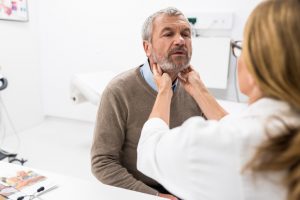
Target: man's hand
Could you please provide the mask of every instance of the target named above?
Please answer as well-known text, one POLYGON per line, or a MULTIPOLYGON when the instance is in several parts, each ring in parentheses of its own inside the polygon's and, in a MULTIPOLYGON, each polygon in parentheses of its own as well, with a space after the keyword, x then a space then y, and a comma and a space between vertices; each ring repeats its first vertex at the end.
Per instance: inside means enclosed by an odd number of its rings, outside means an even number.
POLYGON ((172 83, 171 77, 166 73, 163 73, 161 69, 157 64, 153 64, 153 73, 154 77, 158 90, 158 92, 171 91, 172 83))
POLYGON ((192 96, 195 97, 197 93, 197 91, 206 90, 206 88, 199 75, 192 67, 188 67, 188 68, 184 70, 181 72, 180 73, 178 77, 181 83, 184 87, 187 92, 192 96))
POLYGON ((158 196, 161 197, 171 200, 177 200, 179 199, 174 196, 169 194, 165 194, 159 193, 158 196))

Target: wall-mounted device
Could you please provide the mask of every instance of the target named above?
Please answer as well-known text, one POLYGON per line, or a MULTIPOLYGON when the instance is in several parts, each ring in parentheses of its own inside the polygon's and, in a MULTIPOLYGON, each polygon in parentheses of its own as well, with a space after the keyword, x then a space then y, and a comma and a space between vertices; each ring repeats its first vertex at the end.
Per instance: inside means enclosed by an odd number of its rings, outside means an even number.
POLYGON ((190 12, 192 13, 187 13, 186 16, 193 27, 194 28, 198 30, 231 30, 233 26, 233 13, 231 12, 190 12))

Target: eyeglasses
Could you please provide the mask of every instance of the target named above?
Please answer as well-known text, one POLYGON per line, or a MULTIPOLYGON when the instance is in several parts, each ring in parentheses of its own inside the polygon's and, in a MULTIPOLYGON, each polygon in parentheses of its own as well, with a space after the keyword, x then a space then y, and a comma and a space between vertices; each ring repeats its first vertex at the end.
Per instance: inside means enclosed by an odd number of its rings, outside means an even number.
POLYGON ((239 58, 241 56, 242 50, 242 41, 231 41, 231 47, 233 55, 237 58, 239 58))

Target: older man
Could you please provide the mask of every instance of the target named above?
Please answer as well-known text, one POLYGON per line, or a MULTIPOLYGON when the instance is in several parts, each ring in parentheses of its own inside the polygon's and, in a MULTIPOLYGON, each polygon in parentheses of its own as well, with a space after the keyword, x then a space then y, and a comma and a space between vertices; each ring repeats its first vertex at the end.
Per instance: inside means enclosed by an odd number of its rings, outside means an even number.
POLYGON ((136 151, 142 127, 144 123, 148 118, 157 95, 157 89, 153 78, 152 67, 155 64, 159 64, 164 72, 168 73, 171 77, 173 82, 172 87, 174 94, 172 98, 170 125, 171 128, 181 125, 189 117, 202 115, 201 111, 191 96, 187 94, 177 79, 177 74, 189 66, 192 53, 191 36, 191 28, 189 22, 181 12, 174 8, 168 8, 157 12, 152 15, 145 21, 142 34, 144 49, 148 59, 144 64, 121 74, 114 78, 109 84, 103 94, 99 108, 94 135, 94 139, 91 153, 92 171, 95 176, 103 183, 136 191, 172 198, 172 196, 163 195, 168 193, 162 186, 153 180, 139 172, 136 167, 137 152, 136 151))

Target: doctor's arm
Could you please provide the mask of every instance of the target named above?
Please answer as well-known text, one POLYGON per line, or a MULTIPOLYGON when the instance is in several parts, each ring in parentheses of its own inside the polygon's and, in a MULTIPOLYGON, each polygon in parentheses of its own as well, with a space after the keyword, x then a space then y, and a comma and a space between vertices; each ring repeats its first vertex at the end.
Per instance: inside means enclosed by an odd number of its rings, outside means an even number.
POLYGON ((148 121, 144 124, 138 146, 137 153, 137 167, 141 172, 162 184, 168 191, 182 199, 240 199, 240 193, 238 192, 239 174, 235 172, 239 167, 239 155, 237 150, 239 145, 239 135, 240 131, 236 131, 232 124, 226 121, 219 122, 215 120, 205 120, 201 117, 193 117, 184 122, 182 126, 172 129, 169 128, 170 105, 170 99, 169 92, 162 91, 169 91, 170 86, 169 78, 163 76, 162 72, 154 66, 153 71, 159 91, 152 111, 148 121))
POLYGON ((181 83, 184 87, 187 92, 194 98, 198 105, 200 107, 207 119, 218 120, 219 120, 229 113, 222 107, 210 93, 202 81, 199 75, 193 68, 190 67, 180 73, 179 78, 179 79, 181 83))
POLYGON ((170 77, 167 73, 162 73, 161 68, 155 64, 153 66, 153 73, 156 84, 158 89, 158 93, 151 113, 149 117, 150 118, 161 118, 165 123, 169 125, 170 119, 170 109, 171 101, 173 93, 172 88, 171 90, 172 81, 170 77))

